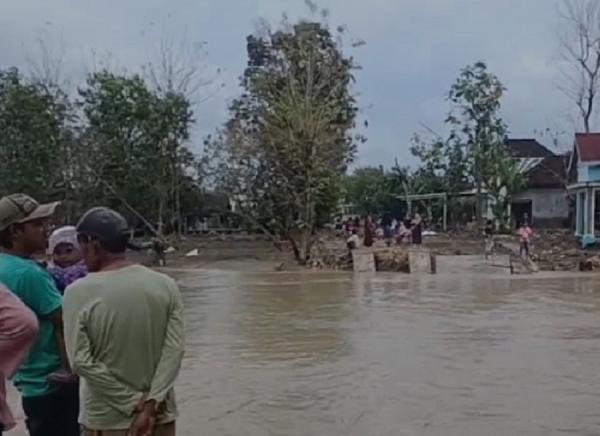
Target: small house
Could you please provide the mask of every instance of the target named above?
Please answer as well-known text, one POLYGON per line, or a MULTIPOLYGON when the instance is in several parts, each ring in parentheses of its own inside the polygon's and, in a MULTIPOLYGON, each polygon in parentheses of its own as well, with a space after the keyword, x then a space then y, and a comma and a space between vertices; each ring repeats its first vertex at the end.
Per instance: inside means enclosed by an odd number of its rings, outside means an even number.
POLYGON ((569 193, 575 197, 575 232, 577 236, 595 236, 600 222, 598 211, 598 206, 600 198, 600 133, 577 133, 575 137, 575 141, 569 167, 569 183, 568 187, 569 193))
POLYGON ((537 227, 559 227, 568 226, 570 212, 568 193, 566 189, 569 163, 568 155, 557 155, 534 139, 508 139, 507 146, 509 153, 517 160, 525 179, 525 186, 520 192, 512 196, 511 205, 511 214, 515 222, 519 222, 526 214, 530 218, 530 223, 537 227))

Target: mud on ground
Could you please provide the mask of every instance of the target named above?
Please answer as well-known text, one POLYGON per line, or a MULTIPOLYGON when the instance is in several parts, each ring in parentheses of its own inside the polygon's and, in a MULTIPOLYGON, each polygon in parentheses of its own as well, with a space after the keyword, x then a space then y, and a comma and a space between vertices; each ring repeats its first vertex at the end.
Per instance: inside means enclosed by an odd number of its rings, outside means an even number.
MULTIPOLYGON (((192 236, 179 241, 173 240, 171 245, 177 250, 166 255, 168 268, 205 268, 237 270, 277 271, 302 269, 295 260, 288 243, 282 242, 277 250, 271 240, 259 235, 214 235, 210 236, 192 236), (187 256, 192 250, 197 250, 197 256, 187 256)), ((582 264, 587 264, 587 269, 600 269, 600 249, 582 249, 570 230, 536 230, 531 245, 532 258, 536 263, 541 271, 579 271, 582 264)), ((352 270, 352 261, 344 237, 330 233, 324 233, 319 236, 311 251, 311 260, 308 266, 315 269, 352 270)), ((424 237, 424 247, 429 248, 434 255, 484 255, 484 239, 473 232, 450 233, 424 237)), ((408 244, 388 246, 381 240, 377 240, 373 247, 378 271, 408 272, 408 244)), ((518 259, 518 235, 495 235, 495 249, 497 254, 506 254, 518 259)), ((152 264, 154 255, 149 251, 133 254, 134 259, 148 265, 152 264)))

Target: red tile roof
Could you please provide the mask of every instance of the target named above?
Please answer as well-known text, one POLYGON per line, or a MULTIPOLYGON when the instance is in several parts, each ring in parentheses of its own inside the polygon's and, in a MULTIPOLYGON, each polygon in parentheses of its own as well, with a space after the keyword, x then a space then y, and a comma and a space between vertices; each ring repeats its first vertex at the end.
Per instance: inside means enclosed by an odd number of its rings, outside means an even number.
POLYGON ((575 141, 580 161, 585 162, 596 161, 600 161, 600 133, 577 133, 575 136, 575 141))

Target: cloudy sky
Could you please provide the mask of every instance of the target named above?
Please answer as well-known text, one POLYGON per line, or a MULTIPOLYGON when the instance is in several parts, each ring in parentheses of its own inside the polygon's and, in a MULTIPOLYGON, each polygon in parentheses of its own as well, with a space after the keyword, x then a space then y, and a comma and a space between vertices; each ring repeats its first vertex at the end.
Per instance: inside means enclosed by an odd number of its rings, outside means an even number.
MULTIPOLYGON (((483 59, 509 90, 504 98, 502 112, 513 137, 533 137, 535 132, 548 128, 573 131, 572 108, 558 88, 560 81, 557 35, 560 24, 556 0, 319 0, 319 5, 330 10, 329 22, 333 25, 344 24, 348 26, 350 39, 363 39, 368 44, 352 52, 364 69, 358 74, 356 87, 364 117, 369 120, 368 141, 360 150, 359 163, 391 165, 396 157, 401 162, 412 162, 408 148, 411 136, 427 127, 443 133, 443 119, 448 110, 444 97, 462 66, 483 59)), ((37 39, 42 39, 52 54, 62 59, 62 75, 72 84, 81 83, 86 72, 98 64, 107 63, 115 68, 138 71, 140 66, 156 55, 161 40, 167 36, 175 41, 185 38, 196 46, 206 41, 206 54, 202 61, 208 78, 220 70, 218 81, 225 86, 208 91, 213 96, 199 105, 197 112, 196 141, 213 130, 225 119, 227 102, 238 93, 237 78, 245 66, 245 36, 255 30, 259 17, 276 23, 285 11, 292 18, 308 14, 302 0, 0 0, 0 69, 13 65, 26 69, 41 60, 37 39)))

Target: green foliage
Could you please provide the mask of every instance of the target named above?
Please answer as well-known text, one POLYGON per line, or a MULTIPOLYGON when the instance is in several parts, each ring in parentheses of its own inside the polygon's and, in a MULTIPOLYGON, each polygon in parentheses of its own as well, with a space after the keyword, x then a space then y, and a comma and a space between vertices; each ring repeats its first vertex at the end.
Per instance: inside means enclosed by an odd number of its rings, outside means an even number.
POLYGON ((364 138, 352 135, 358 109, 351 87, 355 65, 352 58, 345 57, 330 30, 323 23, 302 21, 294 25, 285 22, 275 31, 265 30, 262 35, 250 35, 247 39, 248 65, 241 79, 244 92, 230 107, 230 118, 223 131, 207 141, 207 166, 215 184, 219 189, 237 200, 239 214, 275 237, 283 236, 290 241, 299 261, 304 262, 308 259, 315 229, 336 209, 340 200, 342 177, 356 152, 357 142, 364 138))
POLYGON ((188 100, 182 95, 171 93, 160 94, 152 90, 139 75, 125 76, 106 71, 100 71, 89 76, 85 87, 79 90, 80 99, 79 104, 87 122, 82 138, 86 153, 89 157, 87 162, 97 180, 92 188, 94 200, 117 207, 123 199, 144 216, 155 218, 161 230, 164 223, 172 224, 179 219, 180 193, 189 191, 190 180, 187 174, 194 164, 194 157, 186 146, 189 136, 189 127, 193 119, 188 100))
POLYGON ((517 160, 512 158, 506 148, 507 128, 499 114, 502 98, 505 88, 497 77, 488 71, 485 63, 479 62, 464 68, 451 88, 447 99, 454 105, 445 122, 450 128, 449 137, 445 140, 438 138, 428 144, 416 137, 413 141, 412 153, 421 159, 422 165, 420 171, 437 181, 442 191, 454 194, 467 189, 477 189, 477 213, 480 224, 483 213, 483 197, 486 190, 491 197, 496 218, 503 224, 507 218, 506 213, 510 195, 522 187, 524 182, 517 160))
POLYGON ((387 215, 397 218, 403 217, 407 212, 406 196, 439 192, 445 192, 441 177, 437 175, 433 169, 425 167, 412 172, 408 167, 402 167, 396 162, 390 170, 386 170, 382 167, 362 167, 355 169, 353 173, 345 177, 345 201, 352 206, 354 211, 360 215, 370 214, 381 217, 387 215))
POLYGON ((460 141, 456 140, 455 136, 451 136, 446 141, 438 138, 428 143, 422 140, 419 136, 415 135, 412 140, 411 153, 420 159, 422 166, 415 172, 415 176, 419 179, 418 184, 421 192, 411 192, 414 193, 433 193, 446 192, 450 194, 456 194, 463 191, 469 187, 468 177, 468 169, 465 149, 460 141))
POLYGON ((352 175, 346 176, 345 181, 345 189, 347 201, 352 204, 357 214, 364 215, 370 214, 377 215, 384 213, 392 195, 391 184, 390 178, 381 166, 379 167, 367 167, 357 168, 352 175))
POLYGON ((15 69, 0 71, 0 192, 4 195, 15 192, 25 192, 41 200, 63 200, 67 206, 66 213, 70 222, 87 207, 102 204, 118 208, 132 217, 132 208, 154 222, 175 224, 187 212, 182 206, 191 207, 185 196, 195 197, 198 187, 194 170, 195 158, 186 146, 192 117, 189 103, 185 96, 171 92, 161 93, 148 87, 144 80, 138 75, 127 76, 101 71, 91 74, 83 87, 79 89, 79 98, 74 105, 60 88, 53 84, 25 78, 15 69))
POLYGON ((0 71, 0 147, 0 193, 4 195, 18 191, 37 193, 42 198, 64 198, 68 189, 69 169, 66 159, 70 138, 68 127, 70 106, 65 94, 55 87, 48 87, 24 77, 15 69, 0 71))

